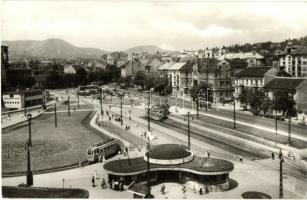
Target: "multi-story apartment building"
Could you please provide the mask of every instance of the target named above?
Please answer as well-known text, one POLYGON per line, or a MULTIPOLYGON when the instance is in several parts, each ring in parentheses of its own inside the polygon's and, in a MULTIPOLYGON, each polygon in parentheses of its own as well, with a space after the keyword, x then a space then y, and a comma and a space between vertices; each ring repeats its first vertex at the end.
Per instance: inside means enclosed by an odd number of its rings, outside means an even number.
POLYGON ((204 59, 200 69, 199 80, 200 82, 204 82, 209 84, 210 90, 213 95, 213 99, 214 103, 220 102, 221 100, 225 99, 229 99, 232 95, 233 90, 232 83, 231 72, 231 68, 228 62, 224 60, 220 61, 216 59, 211 59, 207 58, 205 59, 204 59))
POLYGON ((222 56, 227 53, 227 50, 224 48, 211 48, 213 49, 206 48, 202 53, 203 58, 218 58, 222 56))
POLYGON ((303 46, 299 47, 291 45, 289 45, 288 47, 287 45, 286 51, 282 54, 280 54, 279 64, 280 66, 284 66, 286 71, 294 77, 306 77, 307 75, 307 46, 303 46))
POLYGON ((188 63, 184 62, 177 62, 168 69, 168 75, 172 88, 172 94, 175 95, 183 95, 184 90, 181 86, 181 68, 185 66, 188 63))

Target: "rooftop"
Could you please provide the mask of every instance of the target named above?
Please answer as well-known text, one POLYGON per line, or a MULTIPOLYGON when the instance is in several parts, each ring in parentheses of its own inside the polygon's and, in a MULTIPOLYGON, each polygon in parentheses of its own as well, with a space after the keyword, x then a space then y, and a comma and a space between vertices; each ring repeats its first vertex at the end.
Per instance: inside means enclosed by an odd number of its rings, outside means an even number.
POLYGON ((265 74, 271 69, 273 68, 269 67, 247 67, 237 74, 238 77, 264 77, 265 74))
POLYGON ((187 151, 188 149, 188 147, 183 145, 175 144, 159 144, 161 145, 156 145, 152 147, 150 154, 150 158, 157 159, 166 160, 177 159, 181 159, 186 158, 186 157, 191 155, 191 152, 187 151))
MULTIPOLYGON (((197 173, 203 174, 207 174, 219 172, 228 172, 233 170, 234 166, 232 162, 220 159, 212 158, 206 158, 194 156, 194 158, 192 161, 181 164, 174 165, 170 165, 150 164, 150 170, 152 171, 164 169, 168 169, 173 168, 173 169, 178 168, 183 171, 187 170, 188 171, 193 171, 197 173)), ((136 158, 130 158, 130 166, 128 159, 110 161, 103 166, 105 170, 106 170, 113 174, 124 174, 129 175, 141 173, 145 172, 147 169, 147 162, 145 162, 143 157, 136 158)))
POLYGON ((273 79, 264 86, 265 89, 284 89, 295 90, 302 82, 307 81, 307 79, 305 78, 294 78, 280 77, 276 77, 273 79))
POLYGON ((187 63, 185 62, 178 62, 176 63, 169 68, 169 70, 179 70, 187 63))

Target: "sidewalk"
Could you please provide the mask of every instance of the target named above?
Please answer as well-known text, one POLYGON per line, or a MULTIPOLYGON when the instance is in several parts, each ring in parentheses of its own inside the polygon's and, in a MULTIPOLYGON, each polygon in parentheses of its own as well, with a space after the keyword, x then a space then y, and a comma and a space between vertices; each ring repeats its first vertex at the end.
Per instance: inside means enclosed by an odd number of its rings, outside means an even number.
MULTIPOLYGON (((1 128, 4 128, 21 123, 27 121, 27 116, 24 115, 24 113, 20 113, 16 114, 12 114, 6 117, 2 116, 1 117, 1 128)), ((32 118, 34 118, 45 112, 43 109, 38 109, 40 110, 29 111, 25 112, 28 114, 30 113, 32 114, 32 118)))

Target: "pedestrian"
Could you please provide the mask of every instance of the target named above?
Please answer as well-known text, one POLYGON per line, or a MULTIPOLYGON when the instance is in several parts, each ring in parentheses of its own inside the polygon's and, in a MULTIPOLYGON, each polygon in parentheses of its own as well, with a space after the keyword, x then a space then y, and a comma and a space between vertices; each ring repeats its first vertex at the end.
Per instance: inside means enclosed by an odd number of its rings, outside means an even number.
POLYGON ((163 194, 165 194, 165 186, 166 185, 162 184, 160 192, 163 194))
POLYGON ((102 179, 101 188, 103 189, 107 188, 107 186, 104 178, 102 179))
POLYGON ((82 167, 82 163, 79 159, 79 167, 82 167))
POLYGON ((275 156, 274 152, 271 153, 272 159, 273 160, 275 160, 275 156))
POLYGON ((100 179, 98 177, 97 170, 95 170, 94 173, 95 180, 96 180, 100 179))
POLYGON ((209 159, 210 155, 210 151, 207 151, 207 156, 209 159))
POLYGON ((281 159, 283 155, 281 150, 280 148, 279 155, 279 159, 281 159))
POLYGON ((239 161, 242 162, 243 162, 243 156, 239 155, 239 161))
POLYGON ((200 195, 203 195, 203 191, 202 187, 200 187, 199 192, 200 195))
POLYGON ((128 128, 126 124, 125 130, 128 131, 128 128))
POLYGON ((183 195, 186 191, 186 188, 183 184, 182 189, 183 195))
POLYGON ((194 183, 193 188, 193 192, 196 193, 196 187, 194 183))
POLYGON ((206 186, 205 189, 205 194, 208 194, 209 192, 208 186, 206 186))
POLYGON ((111 117, 109 115, 109 121, 111 121, 111 117))
POLYGON ((95 187, 95 177, 93 175, 92 180, 92 187, 95 187))

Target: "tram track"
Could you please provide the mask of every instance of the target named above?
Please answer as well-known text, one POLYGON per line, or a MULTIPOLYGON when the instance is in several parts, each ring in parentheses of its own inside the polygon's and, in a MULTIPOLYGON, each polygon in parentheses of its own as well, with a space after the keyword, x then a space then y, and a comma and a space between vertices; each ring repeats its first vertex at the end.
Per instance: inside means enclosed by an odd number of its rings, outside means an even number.
MULTIPOLYGON (((217 135, 213 133, 210 133, 210 131, 204 131, 199 129, 192 126, 190 130, 191 132, 191 136, 204 142, 218 147, 226 151, 233 153, 237 155, 241 155, 245 158, 249 159, 250 160, 256 160, 260 159, 267 158, 269 157, 267 153, 265 153, 261 150, 254 148, 241 142, 237 142, 225 137, 217 135)), ((182 134, 187 135, 187 130, 188 132, 186 125, 180 123, 170 119, 167 119, 162 122, 152 120, 152 122, 162 126, 166 128, 169 128, 177 132, 182 134)))

